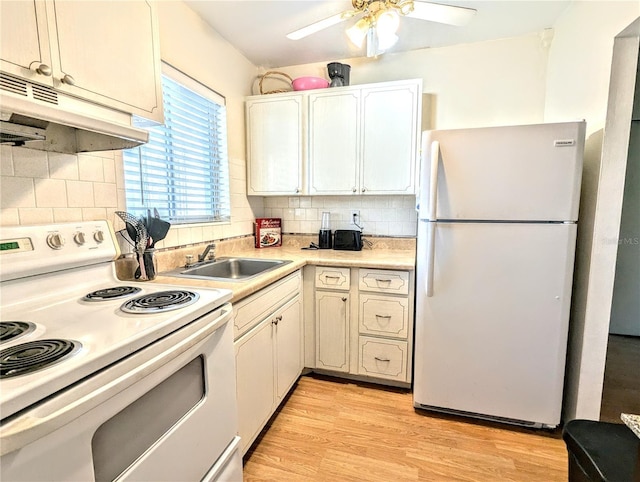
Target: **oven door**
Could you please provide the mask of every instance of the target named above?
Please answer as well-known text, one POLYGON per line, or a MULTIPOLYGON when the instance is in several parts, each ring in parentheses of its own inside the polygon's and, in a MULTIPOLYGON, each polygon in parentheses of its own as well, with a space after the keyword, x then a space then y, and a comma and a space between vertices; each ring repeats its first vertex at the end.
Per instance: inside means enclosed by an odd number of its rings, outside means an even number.
POLYGON ((231 315, 231 305, 227 304, 147 347, 20 414, 0 428, 0 479, 15 481, 77 480, 82 481, 140 480, 151 481, 197 481, 203 478, 234 439, 237 431, 237 413, 235 395, 235 372, 233 348, 233 327, 228 321, 231 315))

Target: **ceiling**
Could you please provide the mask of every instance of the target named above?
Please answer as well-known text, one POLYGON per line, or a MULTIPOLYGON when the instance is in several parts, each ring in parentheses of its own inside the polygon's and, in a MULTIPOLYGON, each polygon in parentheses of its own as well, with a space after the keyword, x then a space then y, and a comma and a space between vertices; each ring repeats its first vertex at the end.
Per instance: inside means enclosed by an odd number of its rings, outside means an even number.
MULTIPOLYGON (((359 49, 349 43, 344 30, 354 24, 358 17, 353 18, 300 40, 288 40, 285 35, 304 26, 352 8, 351 0, 208 0, 186 0, 186 4, 196 12, 217 32, 240 51, 256 66, 270 68, 338 60, 365 56, 364 47, 359 49)), ((406 17, 402 18, 398 34, 401 40, 388 53, 399 52, 432 47, 440 47, 524 35, 552 27, 557 19, 569 4, 571 0, 534 0, 464 1, 453 0, 439 3, 477 9, 477 13, 467 26, 457 27, 406 17)))

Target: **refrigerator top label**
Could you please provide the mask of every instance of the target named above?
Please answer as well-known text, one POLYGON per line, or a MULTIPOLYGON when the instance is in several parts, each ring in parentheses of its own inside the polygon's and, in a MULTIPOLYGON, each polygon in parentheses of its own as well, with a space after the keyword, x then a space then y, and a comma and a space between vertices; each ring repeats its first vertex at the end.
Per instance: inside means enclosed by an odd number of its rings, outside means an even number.
POLYGON ((575 146, 576 144, 575 139, 558 139, 554 141, 554 147, 562 147, 575 146))

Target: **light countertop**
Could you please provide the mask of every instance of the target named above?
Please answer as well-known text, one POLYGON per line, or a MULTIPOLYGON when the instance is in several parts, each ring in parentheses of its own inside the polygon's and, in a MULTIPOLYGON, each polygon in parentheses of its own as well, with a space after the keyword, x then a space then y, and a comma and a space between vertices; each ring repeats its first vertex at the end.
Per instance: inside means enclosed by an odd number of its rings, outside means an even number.
POLYGON ((219 257, 241 257, 261 259, 289 260, 293 262, 245 281, 226 282, 165 276, 161 273, 156 277, 155 282, 172 284, 184 286, 222 288, 230 289, 233 293, 232 302, 237 302, 306 265, 334 266, 364 268, 391 269, 410 271, 415 270, 415 251, 403 249, 367 249, 360 251, 312 250, 304 250, 292 247, 280 247, 276 248, 250 249, 235 251, 231 254, 226 254, 219 257))

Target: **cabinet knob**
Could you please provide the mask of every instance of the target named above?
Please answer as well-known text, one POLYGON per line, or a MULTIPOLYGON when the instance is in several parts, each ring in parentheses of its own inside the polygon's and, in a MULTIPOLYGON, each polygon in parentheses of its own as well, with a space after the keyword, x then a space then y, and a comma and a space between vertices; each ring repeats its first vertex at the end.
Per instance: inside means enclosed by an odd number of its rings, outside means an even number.
POLYGON ((295 191, 295 193, 300 193, 300 188, 296 188, 295 191))
POLYGON ((347 300, 347 298, 345 297, 343 297, 341 298, 343 302, 346 302, 347 300))
POLYGON ((63 78, 61 80, 62 83, 73 86, 76 82, 74 78, 70 75, 69 74, 65 74, 63 78))
POLYGON ((356 187, 353 187, 352 190, 353 193, 356 193, 357 191, 356 187))
POLYGON ((51 67, 43 63, 42 62, 35 70, 38 74, 43 75, 48 77, 52 75, 52 71, 51 67))
POLYGON ((366 193, 366 188, 363 187, 361 191, 364 193, 365 191, 366 193))

